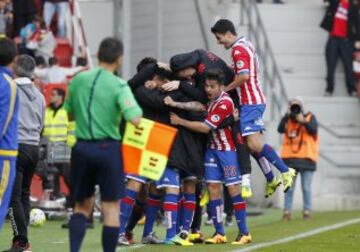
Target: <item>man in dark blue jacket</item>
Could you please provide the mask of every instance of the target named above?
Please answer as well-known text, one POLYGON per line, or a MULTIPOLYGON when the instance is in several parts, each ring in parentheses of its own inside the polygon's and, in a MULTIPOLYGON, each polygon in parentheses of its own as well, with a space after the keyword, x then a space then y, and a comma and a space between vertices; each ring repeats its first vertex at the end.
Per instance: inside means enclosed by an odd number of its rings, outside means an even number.
POLYGON ((2 186, 3 190, 0 190, 0 231, 8 210, 12 189, 15 178, 16 167, 15 167, 18 150, 18 140, 17 136, 18 122, 18 113, 19 105, 18 92, 16 84, 12 78, 13 75, 10 69, 16 55, 16 48, 14 42, 8 39, 1 39, 0 42, 0 119, 0 183, 2 186))

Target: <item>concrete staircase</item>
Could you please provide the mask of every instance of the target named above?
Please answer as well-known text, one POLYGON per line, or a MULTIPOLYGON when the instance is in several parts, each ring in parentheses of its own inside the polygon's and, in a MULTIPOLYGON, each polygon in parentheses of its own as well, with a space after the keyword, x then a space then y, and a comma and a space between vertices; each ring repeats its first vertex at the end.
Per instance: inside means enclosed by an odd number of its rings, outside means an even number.
MULTIPOLYGON (((339 62, 336 71, 336 85, 333 97, 324 97, 326 69, 324 52, 328 34, 319 27, 320 22, 324 14, 325 7, 321 1, 289 1, 285 5, 263 4, 259 5, 260 12, 267 31, 271 46, 276 56, 277 62, 280 67, 285 85, 290 98, 300 95, 304 98, 306 108, 315 114, 321 126, 319 131, 321 156, 318 166, 318 171, 314 174, 313 189, 313 203, 315 209, 360 209, 360 105, 359 99, 347 97, 342 66, 339 62)), ((297 187, 295 206, 299 208, 303 206, 300 191, 300 186, 297 187)), ((278 203, 281 207, 282 200, 278 203)))

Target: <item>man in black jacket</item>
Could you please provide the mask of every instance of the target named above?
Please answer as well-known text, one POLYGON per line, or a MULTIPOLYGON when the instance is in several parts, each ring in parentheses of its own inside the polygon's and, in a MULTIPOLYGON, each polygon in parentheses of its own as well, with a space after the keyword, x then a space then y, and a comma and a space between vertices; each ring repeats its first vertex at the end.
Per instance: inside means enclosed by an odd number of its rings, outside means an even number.
POLYGON ((327 85, 325 93, 325 96, 330 96, 333 94, 334 86, 334 75, 338 56, 340 56, 344 64, 346 80, 346 85, 349 96, 356 96, 353 72, 352 67, 352 57, 354 45, 359 44, 354 42, 360 40, 360 34, 358 16, 358 9, 351 0, 329 0, 330 4, 327 10, 324 18, 320 26, 329 32, 329 38, 326 47, 327 80, 327 85))

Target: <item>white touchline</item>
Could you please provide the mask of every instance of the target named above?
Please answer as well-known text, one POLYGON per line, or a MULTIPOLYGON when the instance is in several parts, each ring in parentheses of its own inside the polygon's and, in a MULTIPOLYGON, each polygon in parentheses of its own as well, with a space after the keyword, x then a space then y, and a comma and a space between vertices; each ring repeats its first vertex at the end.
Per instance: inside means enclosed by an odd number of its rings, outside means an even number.
POLYGON ((143 244, 137 244, 139 245, 134 245, 126 246, 118 248, 117 249, 116 251, 118 252, 119 251, 133 251, 140 248, 146 246, 143 244))
POLYGON ((360 218, 355 218, 357 219, 353 219, 346 221, 342 222, 332 225, 319 228, 306 232, 295 235, 285 238, 269 242, 267 242, 261 243, 238 250, 234 250, 234 252, 246 252, 251 251, 262 248, 268 247, 279 244, 285 243, 296 240, 315 235, 324 232, 332 230, 343 227, 348 225, 355 224, 360 222, 360 218))

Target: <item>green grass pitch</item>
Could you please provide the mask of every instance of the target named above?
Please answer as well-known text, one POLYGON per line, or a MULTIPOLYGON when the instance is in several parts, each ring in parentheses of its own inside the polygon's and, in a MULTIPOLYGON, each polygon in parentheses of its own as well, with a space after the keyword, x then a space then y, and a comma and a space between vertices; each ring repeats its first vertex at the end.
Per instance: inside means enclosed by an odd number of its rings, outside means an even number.
MULTIPOLYGON (((314 212, 311 220, 303 221, 300 212, 295 212, 293 220, 289 221, 281 221, 282 213, 280 210, 266 210, 263 215, 248 218, 249 228, 253 238, 253 242, 250 246, 267 242, 273 241, 291 236, 356 218, 360 218, 360 211, 318 212, 314 212)), ((297 240, 256 250, 257 251, 274 251, 283 252, 287 251, 316 252, 340 252, 360 251, 360 224, 358 223, 297 240)), ((66 230, 60 228, 62 221, 57 220, 47 221, 44 227, 40 228, 29 227, 29 233, 30 241, 34 252, 61 252, 68 251, 68 234, 66 230)), ((130 247, 118 247, 117 251, 135 251, 142 252, 161 251, 168 252, 185 251, 208 252, 233 251, 237 249, 245 248, 247 246, 234 246, 229 243, 224 245, 197 245, 189 247, 158 245, 148 245, 144 246, 140 244, 130 247)), ((82 251, 87 252, 97 252, 101 251, 101 225, 97 222, 94 230, 88 230, 83 244, 82 251)), ((0 251, 8 248, 10 244, 11 234, 10 222, 6 222, 0 234, 0 251)), ((229 242, 235 239, 237 232, 236 224, 232 227, 226 227, 227 237, 229 242)), ((204 226, 202 230, 206 236, 211 236, 214 231, 212 226, 204 226)), ((165 231, 163 226, 155 227, 156 232, 159 237, 163 237, 165 231)), ((137 226, 135 232, 136 241, 139 241, 142 231, 142 226, 137 226)))

